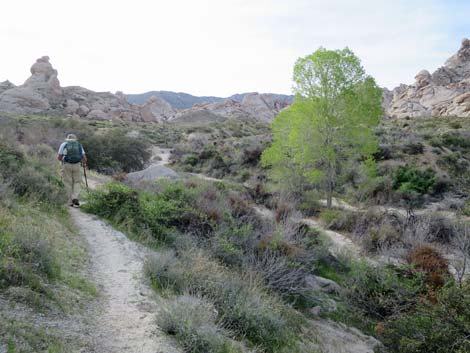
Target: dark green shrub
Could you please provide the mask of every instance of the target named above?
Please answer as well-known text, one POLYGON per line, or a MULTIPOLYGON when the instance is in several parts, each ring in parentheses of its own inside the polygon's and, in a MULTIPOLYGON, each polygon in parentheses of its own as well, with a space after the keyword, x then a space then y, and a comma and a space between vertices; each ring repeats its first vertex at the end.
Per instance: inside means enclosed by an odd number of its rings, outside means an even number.
POLYGON ((130 172, 141 170, 150 157, 150 153, 148 150, 148 144, 142 141, 142 139, 127 136, 122 132, 117 131, 111 132, 104 135, 91 135, 85 136, 80 140, 87 154, 88 164, 90 168, 107 174, 113 174, 121 171, 130 172))
POLYGON ((468 198, 465 203, 463 208, 462 209, 462 214, 466 216, 469 216, 470 218, 470 201, 468 198))
POLYGON ((450 122, 449 125, 451 128, 456 129, 460 129, 462 128, 462 124, 460 122, 452 121, 454 122, 450 122))
POLYGON ((401 146, 401 150, 405 153, 410 155, 414 155, 421 154, 424 152, 424 145, 420 142, 409 142, 401 146))
POLYGON ((470 352, 470 287, 468 281, 462 288, 452 285, 443 289, 437 294, 437 303, 421 302, 414 312, 397 316, 385 325, 381 338, 392 352, 403 353, 461 353, 470 352))
POLYGON ((192 153, 191 154, 185 155, 183 159, 183 163, 187 165, 194 166, 198 164, 199 160, 198 154, 192 153))
POLYGON ((263 149, 261 146, 256 146, 254 147, 248 148, 243 151, 242 154, 241 160, 242 164, 247 165, 255 166, 259 163, 263 149))
POLYGON ((447 147, 451 147, 470 148, 470 139, 462 134, 458 132, 446 132, 442 137, 443 142, 447 147))
POLYGON ((179 207, 180 201, 168 199, 168 195, 155 195, 148 193, 139 193, 131 188, 119 183, 113 182, 108 184, 101 190, 91 192, 88 196, 88 202, 83 208, 88 211, 127 227, 132 231, 137 232, 150 230, 153 238, 160 241, 164 240, 167 233, 179 222, 183 212, 179 207))
POLYGON ((420 170, 415 167, 411 166, 399 166, 393 174, 393 185, 394 189, 399 191, 404 194, 410 195, 414 194, 423 195, 429 192, 435 184, 437 180, 437 177, 432 169, 420 170))
POLYGON ((388 160, 393 158, 393 152, 394 146, 393 146, 386 144, 380 144, 377 151, 373 155, 374 160, 379 161, 384 160, 388 160))
POLYGON ((412 310, 419 300, 419 296, 425 292, 425 288, 423 284, 423 277, 411 275, 411 271, 406 270, 400 271, 393 268, 384 267, 376 268, 367 267, 360 270, 353 274, 345 287, 347 301, 353 306, 359 309, 365 315, 379 320, 383 320, 394 315, 412 310))

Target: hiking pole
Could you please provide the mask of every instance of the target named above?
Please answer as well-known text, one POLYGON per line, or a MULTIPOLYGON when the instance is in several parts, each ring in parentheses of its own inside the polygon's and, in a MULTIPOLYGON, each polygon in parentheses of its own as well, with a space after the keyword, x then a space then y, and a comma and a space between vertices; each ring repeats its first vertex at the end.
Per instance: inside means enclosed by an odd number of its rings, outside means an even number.
POLYGON ((89 189, 87 179, 86 169, 84 165, 83 168, 83 169, 85 180, 87 191, 88 193, 89 191, 89 189))

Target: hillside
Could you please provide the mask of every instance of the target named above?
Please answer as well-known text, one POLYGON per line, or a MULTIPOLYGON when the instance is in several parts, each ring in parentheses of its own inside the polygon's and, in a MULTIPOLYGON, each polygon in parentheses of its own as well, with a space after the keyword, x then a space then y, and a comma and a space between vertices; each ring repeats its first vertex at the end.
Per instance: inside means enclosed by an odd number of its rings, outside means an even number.
MULTIPOLYGON (((239 94, 235 94, 226 98, 211 96, 194 96, 186 93, 166 91, 152 91, 140 94, 125 94, 129 102, 135 104, 143 104, 149 100, 153 96, 158 97, 163 99, 176 109, 187 109, 192 107, 196 104, 211 103, 221 102, 227 99, 233 100, 238 102, 242 102, 247 93, 239 94)), ((272 94, 276 100, 292 103, 293 96, 276 94, 272 94)))

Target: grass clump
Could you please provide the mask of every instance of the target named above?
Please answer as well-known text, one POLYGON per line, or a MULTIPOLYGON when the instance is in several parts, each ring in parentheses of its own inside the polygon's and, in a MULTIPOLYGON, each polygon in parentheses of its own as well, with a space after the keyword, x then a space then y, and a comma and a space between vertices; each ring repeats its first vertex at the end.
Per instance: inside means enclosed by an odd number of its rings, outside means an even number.
POLYGON ((172 252, 158 255, 147 262, 146 273, 159 288, 168 286, 177 293, 183 294, 189 292, 212 302, 218 313, 220 322, 223 326, 229 328, 240 338, 245 338, 253 345, 262 347, 265 352, 283 352, 295 346, 296 336, 300 329, 299 325, 282 303, 267 293, 260 281, 253 277, 248 281, 211 260, 207 253, 200 251, 195 251, 183 254, 177 259, 172 252))
POLYGON ((203 299, 187 294, 185 294, 168 301, 160 312, 157 317, 157 323, 164 332, 175 337, 181 345, 186 353, 240 353, 247 351, 239 344, 235 343, 230 337, 231 334, 217 323, 217 312, 213 304, 203 299))

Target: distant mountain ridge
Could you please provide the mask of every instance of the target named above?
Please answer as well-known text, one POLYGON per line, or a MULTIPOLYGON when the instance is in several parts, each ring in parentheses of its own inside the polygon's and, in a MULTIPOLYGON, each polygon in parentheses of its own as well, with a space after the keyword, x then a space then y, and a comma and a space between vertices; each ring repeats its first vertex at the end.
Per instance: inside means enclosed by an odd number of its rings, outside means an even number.
MULTIPOLYGON (((175 109, 187 109, 192 108, 194 104, 215 103, 222 102, 227 99, 233 100, 237 102, 242 102, 243 100, 249 93, 235 94, 229 97, 225 98, 213 96, 194 96, 190 94, 182 92, 162 91, 150 91, 142 94, 127 94, 126 96, 129 103, 142 105, 146 103, 152 96, 161 98, 170 104, 175 109)), ((290 95, 276 94, 271 94, 275 100, 284 102, 290 104, 292 103, 294 96, 290 95)))

